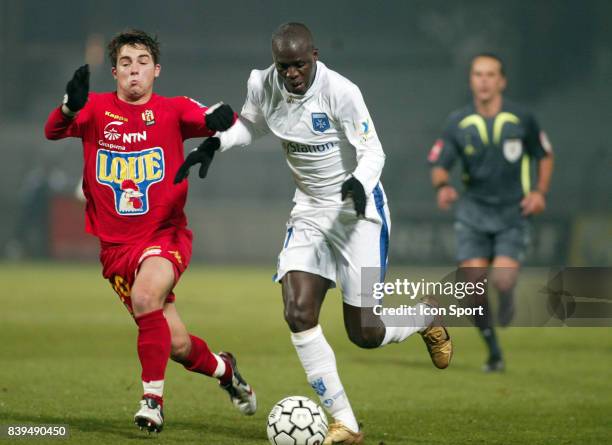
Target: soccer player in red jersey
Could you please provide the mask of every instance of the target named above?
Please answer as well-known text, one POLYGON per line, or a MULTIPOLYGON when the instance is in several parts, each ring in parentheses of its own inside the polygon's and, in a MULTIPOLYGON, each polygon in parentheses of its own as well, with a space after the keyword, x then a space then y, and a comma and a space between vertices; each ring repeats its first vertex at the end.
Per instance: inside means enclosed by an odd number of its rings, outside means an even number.
POLYGON ((46 138, 54 140, 69 137, 82 138, 84 159, 83 190, 86 200, 86 230, 100 239, 103 272, 133 317, 138 327, 137 351, 141 363, 144 394, 134 420, 140 428, 160 432, 163 426, 163 394, 165 369, 169 358, 183 365, 186 369, 217 378, 235 406, 244 414, 251 415, 256 411, 256 398, 252 389, 238 373, 234 357, 229 353, 212 354, 205 341, 188 332, 176 309, 173 288, 190 261, 192 234, 188 229, 184 208, 187 192, 187 181, 174 186, 172 176, 184 160, 183 141, 189 138, 210 136, 231 126, 236 118, 229 105, 221 104, 208 108, 187 97, 164 97, 153 93, 154 82, 160 73, 158 41, 140 30, 128 30, 118 35, 107 45, 117 92, 99 93, 89 92, 89 70, 87 65, 80 67, 67 85, 63 104, 52 111, 45 125, 46 138))

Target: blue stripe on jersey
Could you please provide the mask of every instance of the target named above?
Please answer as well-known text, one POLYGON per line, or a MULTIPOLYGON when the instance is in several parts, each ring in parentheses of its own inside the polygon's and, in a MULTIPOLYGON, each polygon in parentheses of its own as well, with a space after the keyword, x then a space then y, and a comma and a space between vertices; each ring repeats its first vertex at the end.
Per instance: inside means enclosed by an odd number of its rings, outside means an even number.
POLYGON ((380 266, 381 270, 380 277, 380 282, 383 282, 386 274, 388 256, 389 238, 389 234, 388 227, 384 210, 384 199, 380 183, 378 183, 373 192, 376 208, 382 220, 382 226, 380 236, 380 266))

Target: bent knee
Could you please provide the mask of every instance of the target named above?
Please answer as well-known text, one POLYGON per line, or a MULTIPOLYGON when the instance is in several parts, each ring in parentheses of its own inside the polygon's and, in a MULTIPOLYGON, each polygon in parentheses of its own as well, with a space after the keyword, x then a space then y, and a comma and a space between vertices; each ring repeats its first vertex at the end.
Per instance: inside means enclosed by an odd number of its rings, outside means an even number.
POLYGON ((357 346, 364 349, 371 349, 376 348, 380 346, 384 337, 384 328, 363 328, 360 330, 346 330, 350 341, 357 346))
POLYGON ((188 356, 191 350, 191 341, 189 336, 178 336, 172 338, 171 343, 171 359, 175 361, 180 362, 184 361, 188 356))
POLYGON ((138 291, 133 291, 131 296, 131 300, 133 309, 136 316, 142 315, 155 310, 162 309, 163 305, 163 298, 162 298, 154 293, 147 290, 142 290, 138 291))

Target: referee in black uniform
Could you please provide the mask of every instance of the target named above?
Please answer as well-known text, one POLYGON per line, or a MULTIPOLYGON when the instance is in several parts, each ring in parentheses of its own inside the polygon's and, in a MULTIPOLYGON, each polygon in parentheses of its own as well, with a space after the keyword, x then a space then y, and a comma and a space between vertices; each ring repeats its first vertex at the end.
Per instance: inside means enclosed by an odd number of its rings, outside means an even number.
MULTIPOLYGON (((448 118, 441 138, 437 140, 431 149, 428 158, 431 168, 431 181, 437 192, 437 203, 440 209, 448 210, 455 201, 455 229, 457 245, 457 259, 460 267, 488 268, 493 265, 492 282, 499 294, 500 300, 497 322, 503 326, 509 325, 514 314, 514 290, 519 269, 529 242, 529 218, 545 210, 546 198, 553 169, 552 147, 532 114, 502 96, 506 83, 503 62, 497 55, 482 53, 473 58, 470 71, 470 85, 474 102, 452 113, 448 118), (462 160, 464 191, 460 197, 449 181, 449 171, 457 159, 462 160)), ((488 308, 488 303, 485 298, 485 317, 476 317, 476 324, 489 350, 489 355, 483 369, 487 372, 504 370, 504 363, 488 308)))

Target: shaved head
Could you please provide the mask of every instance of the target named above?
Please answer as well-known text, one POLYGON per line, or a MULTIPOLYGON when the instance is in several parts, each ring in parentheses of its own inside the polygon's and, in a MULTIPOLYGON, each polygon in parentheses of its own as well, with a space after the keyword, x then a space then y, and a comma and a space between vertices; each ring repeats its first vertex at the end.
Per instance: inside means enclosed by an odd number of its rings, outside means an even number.
POLYGON ((313 38, 309 29, 303 23, 290 22, 282 25, 276 30, 272 36, 272 43, 273 51, 276 50, 281 51, 287 49, 312 51, 314 48, 313 38))
POLYGON ((272 36, 272 54, 276 69, 287 91, 293 94, 303 95, 312 84, 316 73, 316 64, 318 57, 318 51, 314 46, 312 35, 310 31, 304 24, 292 22, 281 25, 272 36))

